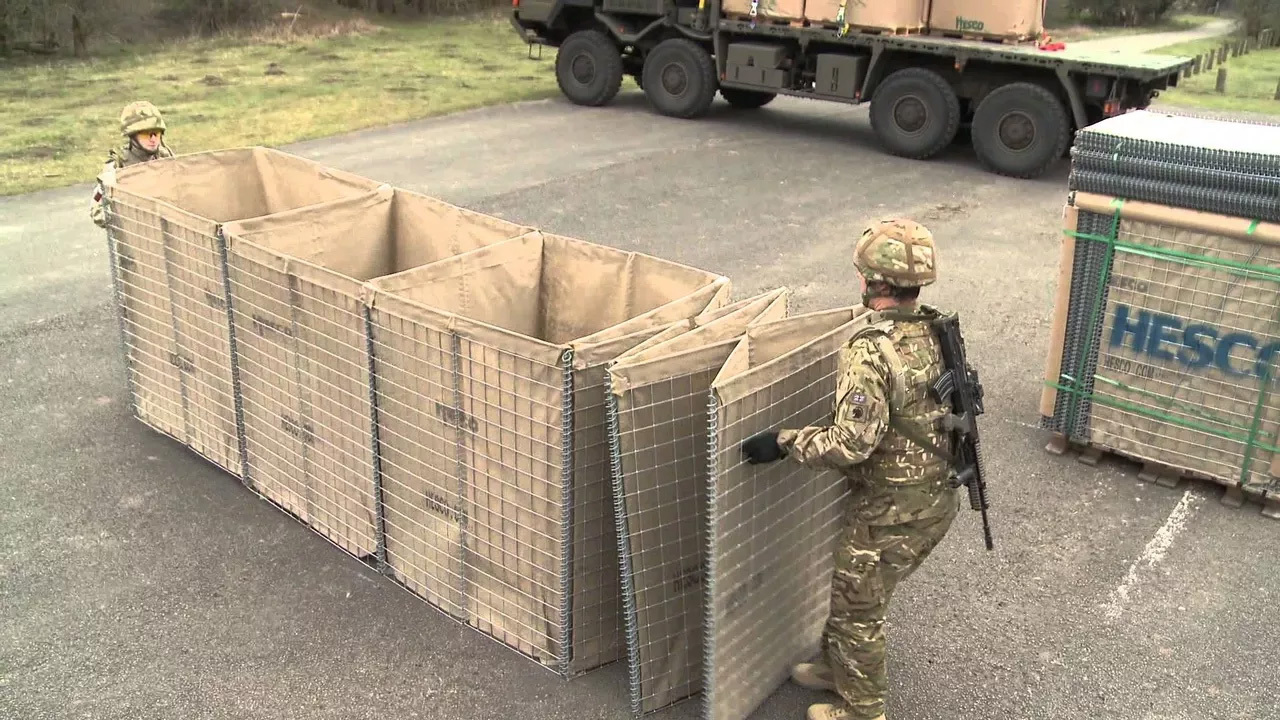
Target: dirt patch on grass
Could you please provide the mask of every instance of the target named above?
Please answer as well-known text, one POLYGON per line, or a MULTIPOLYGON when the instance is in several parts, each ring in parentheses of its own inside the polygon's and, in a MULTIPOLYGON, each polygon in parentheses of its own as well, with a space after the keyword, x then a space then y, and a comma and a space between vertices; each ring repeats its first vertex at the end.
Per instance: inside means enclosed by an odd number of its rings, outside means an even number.
POLYGON ((58 153, 58 148, 52 146, 41 145, 5 151, 0 151, 0 160, 42 160, 54 157, 58 153))

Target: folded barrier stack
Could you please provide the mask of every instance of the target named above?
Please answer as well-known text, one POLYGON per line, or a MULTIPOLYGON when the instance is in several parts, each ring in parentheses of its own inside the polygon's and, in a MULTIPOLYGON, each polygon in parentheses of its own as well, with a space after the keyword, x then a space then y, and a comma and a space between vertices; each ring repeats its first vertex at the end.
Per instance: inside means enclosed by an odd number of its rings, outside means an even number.
POLYGON ((1059 435, 1054 450, 1075 444, 1132 458, 1146 465, 1148 475, 1172 484, 1180 476, 1204 478, 1225 486, 1228 502, 1237 503, 1247 496, 1262 502, 1265 514, 1280 517, 1280 401, 1275 392, 1280 330, 1280 127, 1140 111, 1105 120, 1079 132, 1074 147, 1052 341, 1047 358, 1041 424, 1059 435))

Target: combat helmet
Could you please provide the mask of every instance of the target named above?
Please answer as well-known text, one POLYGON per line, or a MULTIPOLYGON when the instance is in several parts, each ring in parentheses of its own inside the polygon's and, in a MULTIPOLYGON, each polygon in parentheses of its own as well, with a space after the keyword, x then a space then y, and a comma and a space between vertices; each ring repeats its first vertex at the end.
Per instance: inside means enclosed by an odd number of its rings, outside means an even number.
POLYGON ((935 282, 937 277, 935 249, 932 233, 922 225, 907 219, 890 218, 881 220, 866 228, 856 244, 854 254, 854 264, 868 283, 881 282, 894 286, 906 288, 927 286, 935 282))
POLYGON ((151 130, 165 131, 166 127, 163 117, 160 112, 152 103, 145 101, 136 101, 130 103, 123 108, 120 119, 121 134, 128 139, 136 133, 151 130))

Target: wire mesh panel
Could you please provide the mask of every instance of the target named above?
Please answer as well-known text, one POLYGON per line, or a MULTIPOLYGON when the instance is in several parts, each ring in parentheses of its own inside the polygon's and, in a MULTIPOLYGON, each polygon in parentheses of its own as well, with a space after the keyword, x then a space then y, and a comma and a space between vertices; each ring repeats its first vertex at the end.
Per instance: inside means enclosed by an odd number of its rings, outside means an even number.
POLYGON ((707 720, 743 720, 788 677, 790 666, 816 653, 829 609, 833 550, 848 489, 844 477, 834 472, 817 473, 790 461, 754 467, 743 461, 740 446, 749 436, 764 430, 830 423, 840 348, 868 316, 861 307, 798 316, 753 328, 737 346, 714 381, 708 408, 708 533, 704 655, 704 701, 707 720))
POLYGON ((384 188, 373 194, 226 225, 230 258, 248 453, 253 481, 262 492, 357 558, 378 552, 375 461, 373 453, 364 293, 363 282, 524 234, 530 229, 408 192, 384 188))
POLYGON ((1084 369, 1091 360, 1095 362, 1101 327, 1098 317, 1109 290, 1104 269, 1110 261, 1109 249, 1103 244, 1076 240, 1079 235, 1111 235, 1114 231, 1115 217, 1080 211, 1070 204, 1064 210, 1064 240, 1053 333, 1048 354, 1045 378, 1046 387, 1041 400, 1041 427, 1065 435, 1075 442, 1087 442, 1093 374, 1084 369), (1077 383, 1085 390, 1077 401, 1070 394, 1057 392, 1061 383, 1077 383))
POLYGON ((734 304, 732 313, 705 313, 716 317, 695 330, 626 355, 609 369, 609 416, 613 499, 619 539, 632 709, 638 715, 656 710, 699 692, 702 684, 702 561, 705 550, 706 402, 711 382, 749 324, 784 318, 788 291, 784 289, 734 304))
MULTIPOLYGON (((436 407, 454 432, 455 446, 439 446, 435 466, 421 464, 407 474, 428 473, 444 486, 443 472, 453 471, 458 485, 458 596, 466 622, 521 652, 568 675, 619 657, 621 644, 617 575, 605 464, 592 461, 590 439, 595 413, 603 427, 603 381, 595 388, 584 379, 595 366, 575 358, 577 338, 593 338, 583 346, 586 357, 631 335, 643 340, 645 321, 656 331, 673 321, 666 311, 690 316, 701 312, 727 281, 713 274, 567 238, 535 233, 370 282, 376 377, 380 397, 391 391, 384 386, 385 364, 410 353, 383 350, 395 338, 451 340, 453 397, 439 395, 448 384, 431 383, 420 398, 409 384, 404 405, 436 407)), ((421 528, 394 520, 393 482, 384 477, 389 563, 402 573, 394 547, 414 543, 421 528)), ((397 432, 381 432, 383 414, 396 412, 379 406, 380 445, 388 456, 413 454, 397 432)), ((441 425, 439 440, 451 437, 441 425)))
POLYGON ((1077 197, 1082 216, 1112 217, 1111 233, 1077 235, 1074 242, 1103 246, 1108 256, 1101 282, 1106 291, 1088 299, 1097 332, 1096 346, 1079 347, 1081 378, 1060 380, 1058 387, 1069 404, 1088 402, 1089 443, 1133 458, 1191 472, 1263 497, 1279 490, 1271 467, 1280 429, 1280 400, 1273 391, 1280 334, 1280 226, 1143 203, 1120 203, 1112 199, 1082 194, 1077 197))
POLYGON ((662 334, 678 318, 690 319, 716 310, 729 300, 730 287, 727 281, 719 279, 649 312, 572 343, 574 351, 573 390, 573 539, 571 652, 570 673, 585 671, 622 658, 626 647, 623 621, 617 534, 613 511, 612 484, 607 412, 607 364, 645 340, 662 334))
POLYGON ((148 359, 135 375, 140 418, 177 439, 228 471, 243 474, 233 378, 222 239, 218 236, 219 223, 265 215, 370 192, 378 185, 372 180, 331 170, 291 155, 258 147, 189 155, 123 168, 106 191, 112 214, 128 220, 114 228, 121 258, 123 301, 133 319, 131 335, 141 346, 129 356, 142 359, 160 347, 156 329, 169 327, 167 359, 177 372, 156 372, 148 359), (124 268, 129 260, 148 258, 132 272, 124 268))
POLYGON ((462 447, 474 446, 478 425, 460 412, 459 381, 459 341, 451 326, 451 318, 387 294, 374 293, 369 316, 375 369, 378 449, 385 523, 386 562, 392 576, 421 598, 464 623, 470 615, 468 578, 464 570, 465 534, 472 514, 471 492, 464 476, 462 447))
POLYGON ((159 213, 156 203, 137 201, 132 203, 112 203, 108 216, 108 232, 118 274, 118 304, 124 332, 127 371, 130 376, 134 411, 139 420, 161 432, 185 443, 187 439, 187 427, 182 395, 183 384, 172 322, 172 305, 169 288, 167 255, 164 236, 159 233, 159 213))

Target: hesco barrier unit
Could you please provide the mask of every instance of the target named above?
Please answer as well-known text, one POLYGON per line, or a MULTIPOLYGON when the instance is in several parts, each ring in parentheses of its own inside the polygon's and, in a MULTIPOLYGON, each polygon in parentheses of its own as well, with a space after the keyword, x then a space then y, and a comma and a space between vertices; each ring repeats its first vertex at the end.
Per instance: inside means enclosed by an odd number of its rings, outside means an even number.
POLYGON ((706 691, 708 718, 739 720, 784 680, 789 664, 816 650, 830 593, 830 561, 846 489, 843 479, 784 463, 757 469, 741 464, 740 441, 763 428, 822 422, 829 414, 839 349, 866 315, 851 307, 787 318, 785 288, 731 303, 729 278, 665 260, 538 231, 259 147, 160 160, 123 171, 107 194, 111 264, 136 412, 141 420, 201 453, 325 538, 454 618, 568 677, 627 656, 635 711, 647 712, 706 691))
POLYGON ((179 441, 234 475, 242 473, 228 317, 224 243, 219 230, 224 223, 372 193, 380 184, 365 178, 327 168, 301 158, 265 148, 250 148, 189 155, 119 170, 116 183, 107 187, 109 252, 126 351, 126 365, 135 414, 145 424, 179 441))
POLYGON ((833 470, 819 473, 789 461, 754 467, 743 459, 740 446, 747 438, 763 430, 830 423, 840 351, 852 334, 870 319, 867 309, 859 307, 811 313, 749 328, 713 381, 708 406, 708 448, 706 581, 704 619, 704 719, 709 720, 744 720, 788 677, 791 665, 816 655, 828 614, 834 546, 841 526, 849 482, 833 470))
POLYGON ((375 497, 376 471, 371 422, 369 355, 364 282, 528 233, 532 229, 466 210, 420 195, 387 187, 374 194, 228 225, 223 229, 227 243, 248 467, 246 478, 253 487, 356 557, 380 554, 375 497))
POLYGON ((570 674, 620 659, 623 646, 615 528, 610 501, 604 405, 603 363, 671 324, 726 302, 728 279, 658 259, 557 236, 534 233, 371 282, 371 322, 385 501, 388 562, 398 577, 443 609, 531 657, 570 674))
POLYGON ((705 550, 706 404, 712 380, 750 325, 785 318, 789 291, 780 289, 697 318, 662 342, 642 344, 609 367, 609 422, 615 516, 618 527, 632 708, 638 715, 653 711, 696 694, 702 686, 702 569, 705 550))
POLYGON ((1264 502, 1267 514, 1280 516, 1279 403, 1273 392, 1280 335, 1277 219, 1280 215, 1280 127, 1138 111, 1103 121, 1079 132, 1073 152, 1072 199, 1066 208, 1053 338, 1046 362, 1046 389, 1041 402, 1042 426, 1073 442, 1143 461, 1154 475, 1203 477, 1225 485, 1233 498, 1245 493, 1264 502))

